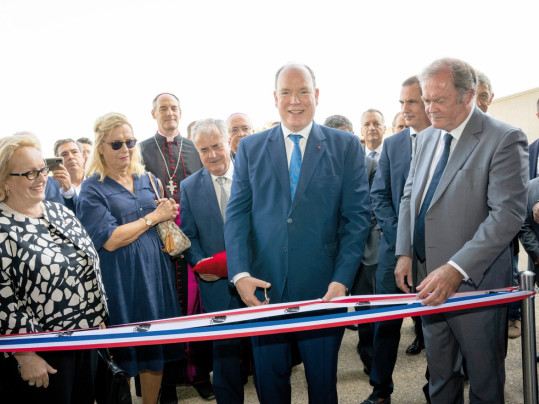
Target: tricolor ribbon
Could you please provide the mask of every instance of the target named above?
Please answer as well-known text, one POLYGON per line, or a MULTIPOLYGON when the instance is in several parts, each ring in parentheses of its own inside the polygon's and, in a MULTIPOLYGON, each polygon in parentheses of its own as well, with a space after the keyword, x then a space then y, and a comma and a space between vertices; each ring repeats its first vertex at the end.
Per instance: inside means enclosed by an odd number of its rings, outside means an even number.
POLYGON ((400 318, 496 305, 521 300, 533 295, 534 291, 519 291, 514 288, 501 289, 473 292, 456 293, 443 304, 438 306, 422 306, 416 294, 368 295, 339 297, 329 302, 316 300, 266 305, 183 317, 114 326, 104 329, 86 329, 0 336, 0 352, 66 350, 158 344, 231 338, 300 331, 395 319, 400 318), (342 309, 350 307, 365 307, 365 310, 345 312, 332 310, 325 313, 326 309, 342 309), (307 316, 301 314, 315 312, 307 316))

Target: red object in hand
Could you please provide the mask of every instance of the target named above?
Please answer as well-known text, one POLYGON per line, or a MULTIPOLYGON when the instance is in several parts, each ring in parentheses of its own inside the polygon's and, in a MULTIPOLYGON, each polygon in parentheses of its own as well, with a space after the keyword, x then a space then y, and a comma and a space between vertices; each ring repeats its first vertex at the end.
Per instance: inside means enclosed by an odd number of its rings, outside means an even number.
POLYGON ((228 277, 226 255, 226 251, 223 251, 216 254, 212 257, 197 264, 193 269, 191 270, 200 274, 211 274, 216 275, 220 277, 228 277))

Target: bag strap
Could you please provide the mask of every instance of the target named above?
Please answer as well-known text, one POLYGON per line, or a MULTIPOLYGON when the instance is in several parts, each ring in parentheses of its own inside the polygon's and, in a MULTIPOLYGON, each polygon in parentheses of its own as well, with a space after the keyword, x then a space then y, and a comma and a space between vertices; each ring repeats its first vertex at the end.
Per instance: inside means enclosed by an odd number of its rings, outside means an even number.
POLYGON ((153 189, 157 199, 161 199, 164 198, 164 191, 161 183, 158 178, 157 180, 160 188, 161 193, 161 197, 159 197, 152 174, 149 172, 147 172, 147 174, 153 189))

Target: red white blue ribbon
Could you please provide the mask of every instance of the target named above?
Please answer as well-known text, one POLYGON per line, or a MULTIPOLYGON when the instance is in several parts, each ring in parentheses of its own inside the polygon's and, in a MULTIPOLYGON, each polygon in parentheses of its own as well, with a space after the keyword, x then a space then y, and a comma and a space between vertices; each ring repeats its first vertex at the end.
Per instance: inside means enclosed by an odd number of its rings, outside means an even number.
POLYGON ((518 291, 513 288, 474 292, 456 293, 443 304, 438 306, 423 306, 415 294, 372 295, 350 296, 337 298, 328 303, 318 300, 266 305, 212 313, 116 326, 105 329, 90 329, 0 336, 0 352, 65 350, 158 344, 220 339, 301 331, 393 319, 502 304, 524 299, 533 295, 534 291, 518 291), (365 307, 365 310, 345 312, 342 309, 351 307, 365 307), (341 309, 339 311, 326 309, 341 309))

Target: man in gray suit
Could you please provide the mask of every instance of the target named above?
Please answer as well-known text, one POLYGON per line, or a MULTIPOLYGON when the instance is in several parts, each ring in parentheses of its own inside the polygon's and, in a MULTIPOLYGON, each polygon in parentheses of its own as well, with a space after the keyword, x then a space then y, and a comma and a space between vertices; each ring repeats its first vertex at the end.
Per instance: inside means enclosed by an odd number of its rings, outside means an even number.
MULTIPOLYGON (((433 125, 419 134, 416 149, 400 206, 396 253, 399 257, 395 271, 397 286, 408 293, 414 280, 424 305, 438 305, 445 302, 453 293, 497 288, 511 285, 511 254, 509 243, 520 228, 525 217, 528 180, 527 138, 523 132, 484 114, 473 102, 477 82, 475 70, 465 62, 454 59, 442 59, 434 62, 424 70, 420 77, 424 104, 433 125)), ((423 316, 423 326, 430 377, 429 392, 433 403, 463 403, 462 359, 466 359, 470 385, 470 402, 504 403, 506 306, 488 308, 449 312, 423 316)))

